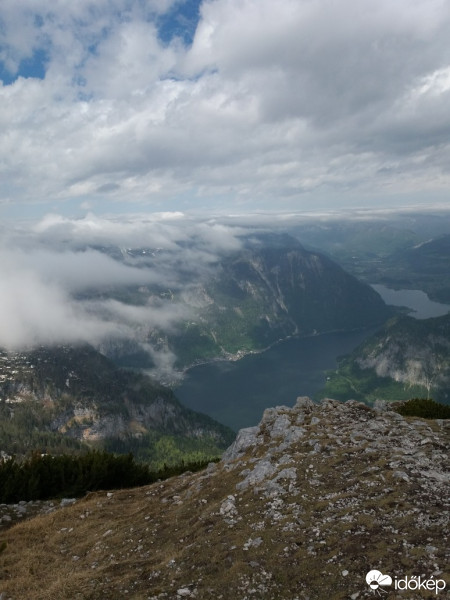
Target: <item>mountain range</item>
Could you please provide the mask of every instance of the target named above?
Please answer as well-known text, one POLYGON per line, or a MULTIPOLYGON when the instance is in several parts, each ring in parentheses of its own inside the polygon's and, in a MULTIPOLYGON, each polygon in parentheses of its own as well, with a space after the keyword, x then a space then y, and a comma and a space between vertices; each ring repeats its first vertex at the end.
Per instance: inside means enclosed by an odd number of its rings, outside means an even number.
MULTIPOLYGON (((371 287, 360 282, 322 254, 305 250, 292 236, 278 234, 256 234, 245 238, 242 249, 226 254, 197 281, 188 280, 177 290, 146 286, 89 292, 121 296, 131 308, 156 296, 165 303, 185 306, 179 314, 190 316, 169 327, 143 324, 135 336, 124 340, 111 340, 100 346, 101 352, 88 345, 39 347, 22 351, 0 353, 0 449, 7 454, 22 454, 38 448, 42 452, 80 451, 88 446, 121 452, 132 451, 136 457, 158 466, 164 462, 216 458, 233 438, 233 432, 205 416, 188 410, 179 403, 172 391, 143 372, 152 368, 164 380, 157 357, 175 357, 168 372, 179 371, 199 362, 220 358, 235 359, 249 352, 259 351, 282 339, 295 335, 312 335, 327 331, 359 329, 383 322, 392 312, 371 287)), ((150 262, 159 260, 158 252, 130 250, 122 252, 111 249, 105 250, 119 261, 133 253, 150 262)))

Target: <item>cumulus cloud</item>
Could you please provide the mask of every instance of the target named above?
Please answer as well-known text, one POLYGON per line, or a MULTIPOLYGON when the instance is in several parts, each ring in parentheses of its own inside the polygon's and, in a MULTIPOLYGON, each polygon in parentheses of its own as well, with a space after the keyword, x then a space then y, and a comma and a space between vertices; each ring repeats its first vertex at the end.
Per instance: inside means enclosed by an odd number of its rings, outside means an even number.
POLYGON ((67 251, 57 252, 39 249, 34 251, 30 254, 16 251, 12 257, 7 253, 3 253, 3 259, 14 264, 17 270, 28 269, 39 276, 44 283, 50 283, 58 286, 71 293, 77 293, 94 289, 98 291, 114 286, 123 286, 142 285, 152 283, 164 282, 157 272, 141 269, 123 264, 98 251, 88 250, 73 252, 67 251))
POLYGON ((159 29, 160 17, 177 7, 175 0, 141 2, 137 0, 40 2, 3 0, 0 61, 12 80, 0 88, 0 174, 5 183, 1 199, 10 202, 58 202, 72 198, 81 202, 140 203, 163 207, 165 203, 191 208, 233 204, 233 210, 279 207, 298 208, 304 198, 326 197, 329 202, 342 202, 342 195, 364 194, 375 201, 387 193, 406 194, 449 190, 449 132, 450 6, 446 0, 368 0, 325 3, 320 0, 203 0, 192 45, 175 36, 163 43, 159 29), (46 77, 21 77, 24 61, 39 58, 46 77))
POLYGON ((17 269, 13 263, 4 264, 3 260, 0 264, 0 346, 10 349, 19 349, 41 344, 51 344, 63 342, 87 342, 94 343, 103 337, 113 334, 114 329, 111 324, 92 316, 70 299, 64 290, 55 285, 50 285, 28 269, 17 269))
POLYGON ((62 216, 58 214, 48 214, 23 232, 19 227, 15 230, 22 246, 28 238, 33 246, 37 243, 47 246, 52 244, 69 246, 75 248, 85 245, 99 244, 138 248, 158 248, 170 251, 179 249, 180 244, 196 241, 197 246, 205 246, 214 252, 237 249, 240 244, 237 237, 242 230, 225 226, 213 218, 208 219, 191 217, 179 211, 173 212, 147 213, 121 216, 116 218, 99 216, 89 212, 84 218, 75 219, 62 216))
POLYGON ((191 315, 190 308, 181 300, 182 292, 201 282, 222 255, 240 248, 243 228, 228 226, 215 221, 200 221, 185 217, 182 213, 162 213, 143 218, 106 219, 90 214, 82 219, 68 219, 55 214, 49 215, 36 223, 0 232, 0 347, 21 348, 42 344, 88 342, 98 346, 114 340, 133 340, 150 353, 156 365, 167 371, 175 359, 168 350, 151 346, 149 339, 155 331, 166 333, 172 332, 191 315))

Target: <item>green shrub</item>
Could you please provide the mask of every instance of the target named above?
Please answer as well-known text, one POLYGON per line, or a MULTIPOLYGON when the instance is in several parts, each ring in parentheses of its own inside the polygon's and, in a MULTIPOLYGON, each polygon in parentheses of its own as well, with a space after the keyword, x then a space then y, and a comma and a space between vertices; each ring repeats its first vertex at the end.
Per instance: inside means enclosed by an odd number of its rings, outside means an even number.
POLYGON ((397 412, 403 416, 411 416, 420 417, 428 419, 450 419, 450 406, 439 403, 431 399, 423 398, 414 398, 400 404, 395 407, 396 412, 397 412))

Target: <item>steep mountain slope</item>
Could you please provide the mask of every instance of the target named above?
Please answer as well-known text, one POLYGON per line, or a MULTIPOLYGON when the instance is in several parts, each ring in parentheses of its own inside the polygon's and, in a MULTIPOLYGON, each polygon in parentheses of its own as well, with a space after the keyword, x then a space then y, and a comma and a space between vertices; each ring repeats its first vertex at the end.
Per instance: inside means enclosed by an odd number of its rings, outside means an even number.
POLYGON ((243 600, 252 598, 278 600, 306 600, 374 598, 365 576, 373 568, 391 577, 390 597, 407 599, 445 597, 450 575, 444 571, 448 562, 449 477, 446 470, 450 422, 405 418, 381 407, 375 410, 354 401, 342 404, 329 399, 316 406, 307 398, 299 398, 294 408, 267 409, 259 426, 242 431, 221 462, 196 475, 188 474, 143 488, 91 495, 69 507, 15 526, 1 536, 5 543, 0 558, 0 593, 12 600, 91 600, 128 597, 138 600, 194 598, 204 600, 243 600), (432 586, 418 591, 414 575, 432 586), (406 591, 395 591, 396 585, 407 586, 406 591))
POLYGON ((360 282, 323 255, 307 251, 292 236, 264 234, 246 240, 246 248, 223 259, 212 276, 196 285, 192 285, 180 297, 191 309, 193 316, 178 333, 166 335, 167 346, 177 357, 177 367, 182 368, 206 358, 240 355, 249 351, 263 349, 278 340, 291 335, 309 335, 323 332, 364 328, 380 323, 392 314, 378 295, 368 286, 360 282))
POLYGON ((450 403, 449 387, 450 383, 450 314, 438 318, 419 320, 409 317, 398 317, 391 320, 376 334, 360 346, 349 356, 340 361, 338 370, 331 374, 322 395, 333 394, 340 399, 352 398, 373 400, 380 398, 399 400, 414 396, 428 396, 445 403, 450 403))
POLYGON ((197 452, 213 457, 233 439, 233 433, 210 418, 187 409, 178 402, 173 393, 144 375, 120 370, 109 360, 89 346, 75 347, 60 346, 52 348, 39 348, 28 352, 0 353, 0 449, 10 454, 35 449, 46 451, 60 451, 68 448, 77 449, 83 444, 97 445, 112 450, 133 451, 142 458, 155 461, 195 457, 197 452))

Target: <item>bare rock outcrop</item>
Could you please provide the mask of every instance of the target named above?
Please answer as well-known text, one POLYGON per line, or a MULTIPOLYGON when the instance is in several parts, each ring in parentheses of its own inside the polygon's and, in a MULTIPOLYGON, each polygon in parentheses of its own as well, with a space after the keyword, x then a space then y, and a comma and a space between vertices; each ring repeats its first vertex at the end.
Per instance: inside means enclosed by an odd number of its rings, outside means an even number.
POLYGON ((450 502, 448 460, 450 421, 404 418, 380 402, 374 409, 356 401, 341 403, 327 398, 318 405, 303 396, 293 408, 283 406, 265 411, 259 426, 241 431, 233 445, 225 453, 222 460, 199 473, 184 475, 138 489, 92 494, 71 506, 9 529, 6 549, 0 555, 0 571, 8 575, 0 580, 0 593, 13 600, 44 600, 51 583, 54 596, 62 600, 129 597, 138 600, 171 600, 184 597, 205 600, 324 600, 361 600, 377 597, 365 578, 370 571, 390 577, 389 595, 394 600, 446 597, 449 584, 449 512, 450 502), (412 584, 408 589, 397 587, 407 579, 412 584), (423 588, 423 582, 440 588, 423 588))

